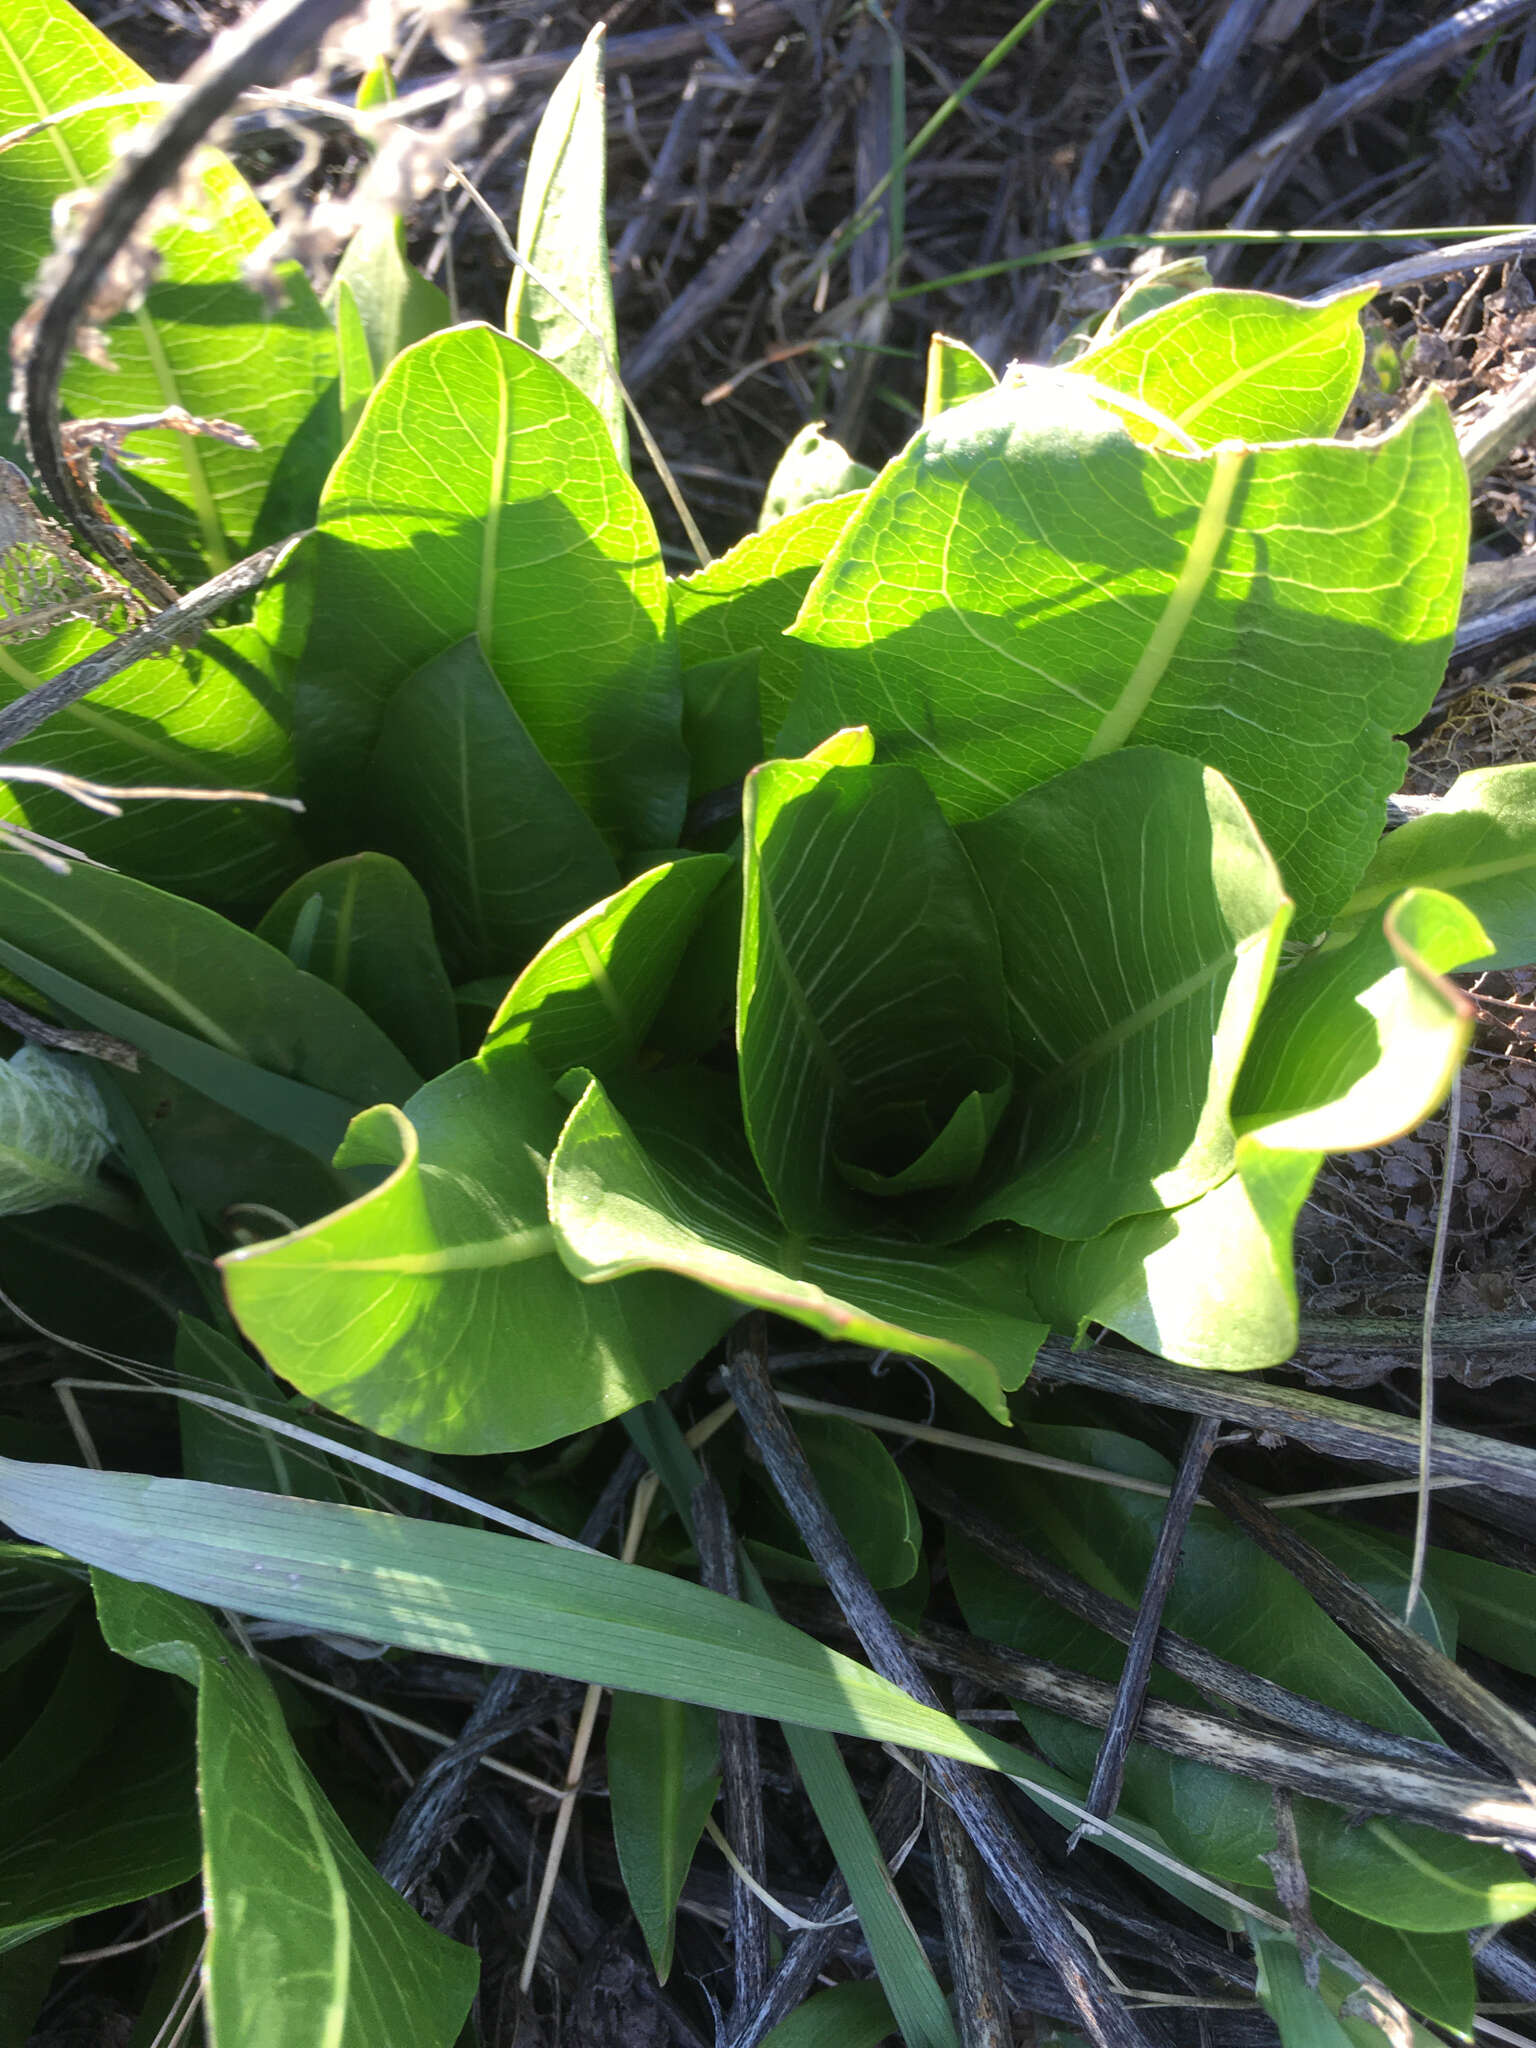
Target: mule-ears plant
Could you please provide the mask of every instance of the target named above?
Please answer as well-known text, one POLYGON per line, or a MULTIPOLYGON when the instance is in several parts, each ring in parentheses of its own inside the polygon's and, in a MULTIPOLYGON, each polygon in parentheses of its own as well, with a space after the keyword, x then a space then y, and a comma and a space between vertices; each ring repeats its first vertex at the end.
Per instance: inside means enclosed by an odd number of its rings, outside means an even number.
MULTIPOLYGON (((291 1624, 624 1687, 609 1756, 621 1859, 659 1967, 713 1784, 711 1722, 652 1697, 779 1716, 843 1865, 904 2038, 948 2042, 953 2024, 859 1829, 826 1730, 871 1735, 1009 1772, 1045 1802, 1081 1800, 1094 1742, 1055 1713, 1025 1710, 1045 1764, 976 1734, 784 1625, 664 1574, 469 1526, 370 1514, 328 1443, 382 1438, 434 1457, 539 1452, 623 1415, 689 1515, 691 1459, 658 1401, 750 1310, 930 1366, 958 1387, 949 1422, 1158 1486, 1169 1467, 1108 1417, 1043 1428, 1019 1393, 1044 1336, 1107 1328, 1190 1369, 1280 1364, 1297 1340, 1291 1231, 1322 1160, 1408 1131, 1444 1099, 1470 1036, 1470 1007, 1446 973, 1536 958, 1536 767, 1471 774, 1436 811, 1383 838, 1385 806, 1446 667, 1467 551, 1468 487, 1445 405, 1431 397, 1377 435, 1336 439, 1361 372, 1361 292, 1318 303, 1202 288, 1105 330, 1066 365, 990 372, 960 344, 935 340, 923 426, 872 479, 815 432, 775 476, 764 528, 698 572, 672 576, 627 459, 591 148, 602 78, 596 42, 557 97, 535 151, 508 327, 455 326, 389 231, 352 246, 324 307, 298 274, 269 326, 236 279, 266 225, 227 166, 206 173, 212 227, 171 235, 162 282, 109 332, 123 401, 240 420, 260 447, 165 435, 112 505, 167 576, 193 580, 289 529, 303 529, 245 620, 125 670, 19 745, 16 758, 107 778, 301 796, 305 811, 145 802, 117 821, 67 814, 47 787, 10 785, 4 816, 78 849, 66 872, 0 853, 0 964, 15 1002, 137 1048, 94 1092, 23 1052, 0 1071, 0 1242, 24 1312, 281 1423, 318 1405, 328 1436, 255 1448, 217 1407, 190 1412, 176 1481, 8 1459, 0 1468, 22 1660, 63 1629, 82 1668, 118 1671, 52 1550, 92 1564, 106 1644, 197 1686, 210 2019, 218 2041, 449 2041, 470 1995, 468 1959, 414 1922, 368 1868, 293 1748, 268 1681, 188 1599, 291 1624), (249 1908, 282 1959, 264 1972, 232 1922, 249 1908)), ((1536 1894, 1505 1849, 1300 1798, 1300 1845, 1323 1935, 1429 2017, 1464 2028, 1473 1991, 1463 1931, 1525 1912, 1536 1894)), ((1336 2019, 1349 1976, 1293 1977, 1267 1790, 1138 1748, 1110 1847, 1196 1909, 1265 1943, 1260 1990, 1286 2030, 1336 2019)), ((1286 1572, 1202 1508, 1169 1619, 1209 1647, 1400 1738, 1437 1732, 1286 1572)), ((0 159, 12 315, 44 255, 53 198, 104 172, 132 69, 58 0, 29 0, 0 67, 5 118, 57 117, 0 159)), ((83 1853, 95 1783, 60 1768, 83 1834, 41 1875, 12 1832, 6 1928, 15 1941, 189 1874, 198 1837, 165 1731, 116 1864, 83 1853)), ((1135 1600, 1161 1514, 1145 1495, 1045 1480, 992 1489, 995 1517, 1135 1600)), ((914 1580, 923 1531, 900 1471, 870 1433, 821 1417, 804 1440, 877 1585, 914 1580)), ((949 1571, 966 1618, 989 1636, 1113 1679, 1115 1648, 954 1536, 949 1571)), ((107 640, 85 620, 0 649, 10 702, 107 640)), ((787 1523, 739 1498, 766 1573, 815 1575, 787 1523)), ((1407 1560, 1360 1534, 1350 1564, 1390 1599, 1407 1560)), ((64 402, 99 413, 107 383, 81 364, 64 402)), ((485 1490, 517 1501, 528 1457, 485 1490)), ((1454 1650, 1452 1600, 1427 1623, 1454 1650)))

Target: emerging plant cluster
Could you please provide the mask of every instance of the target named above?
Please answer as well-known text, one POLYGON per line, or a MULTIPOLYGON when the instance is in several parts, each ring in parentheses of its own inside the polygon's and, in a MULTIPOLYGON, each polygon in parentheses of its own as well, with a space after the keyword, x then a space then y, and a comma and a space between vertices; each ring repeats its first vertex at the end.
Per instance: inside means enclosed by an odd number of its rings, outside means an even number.
MULTIPOLYGON (((1443 1102, 1470 1039, 1470 1007, 1447 973, 1536 959, 1536 766, 1469 773, 1434 811, 1383 835, 1412 730, 1443 680, 1468 552, 1468 485, 1449 414, 1432 396, 1380 434, 1335 439, 1360 379, 1364 291, 1311 303, 1177 282, 1116 308, 1068 361, 993 375, 962 343, 934 339, 922 426, 876 475, 813 433, 785 457, 760 531, 694 573, 672 575, 629 466, 602 232, 600 48, 593 42, 554 98, 533 153, 506 326, 456 325, 387 220, 358 230, 322 302, 296 269, 268 314, 239 280, 269 223, 227 165, 202 173, 202 220, 162 231, 160 278, 63 384, 76 421, 141 411, 156 461, 100 483, 143 558, 184 588, 293 533, 242 620, 144 655, 9 747, 0 763, 0 994, 25 1040, 0 1069, 0 1242, 13 1306, 45 1329, 135 1360, 185 1395, 180 1477, 87 1470, 37 1421, 6 1423, 3 1674, 0 1945, 57 1939, 75 1918, 204 1873, 210 2039, 442 2044, 459 2038, 475 1966, 378 1879, 295 1748, 273 1683, 203 1609, 617 1687, 609 1765, 617 1846, 639 1920, 665 1975, 678 1894, 714 1795, 714 1708, 778 1716, 862 1911, 883 1991, 867 2039, 955 2040, 927 1960, 837 1820, 838 1734, 871 1736, 1009 1777, 1069 1825, 1098 1737, 1051 1707, 1021 1702, 1030 1753, 981 1734, 772 1616, 763 1580, 817 1576, 791 1527, 723 1460, 757 1568, 744 1606, 690 1582, 694 1457, 662 1400, 749 1312, 932 1368, 953 1426, 1166 1488, 1168 1461, 1115 1426, 1034 1420, 1024 1386, 1043 1339, 1105 1329, 1187 1369, 1274 1366, 1297 1341, 1291 1231, 1323 1158, 1391 1140, 1443 1102), (673 1519, 624 1562, 495 1530, 451 1493, 425 1519, 406 1482, 472 1456, 502 1520, 542 1453, 622 1416, 671 1494, 673 1519), (370 1493, 350 1459, 367 1444, 407 1465, 370 1493), (180 1698, 198 1687, 196 1797, 180 1698)), ((1293 1826, 1319 1949, 1298 1940, 1267 1786, 1137 1745, 1109 1845, 1152 1885, 1258 1946, 1260 1990, 1289 2042, 1381 2039, 1382 2000, 1465 2031, 1473 1992, 1466 1935, 1536 1906, 1509 1823, 1447 1832, 1298 1795, 1293 1826)), ((1208 1506, 1192 1522, 1169 1622, 1257 1672, 1411 1745, 1442 1734, 1281 1566, 1208 1506)), ((135 70, 60 0, 28 0, 23 31, 0 43, 0 101, 54 117, 0 157, 3 284, 18 319, 62 199, 106 174, 135 70)), ((0 714, 112 642, 94 573, 20 499, 1 527, 17 595, 0 624, 0 714)), ((1000 1524, 1134 1600, 1157 1540, 1161 1501, 1043 1473, 979 1481, 964 1457, 943 1469, 1000 1524)), ((918 1627, 923 1530, 905 1475, 870 1429, 809 1413, 802 1446, 876 1587, 905 1590, 918 1627)), ((979 1635, 1113 1683, 1121 1651, 951 1527, 947 1585, 979 1635)), ((1536 1637, 1519 1574, 1432 1551, 1421 1633, 1520 1660, 1536 1637)), ((1381 1531, 1295 1514, 1314 1544, 1400 1609, 1407 1548, 1381 1531)), ((548 1485, 540 1513, 568 1537, 583 1519, 548 1485)))

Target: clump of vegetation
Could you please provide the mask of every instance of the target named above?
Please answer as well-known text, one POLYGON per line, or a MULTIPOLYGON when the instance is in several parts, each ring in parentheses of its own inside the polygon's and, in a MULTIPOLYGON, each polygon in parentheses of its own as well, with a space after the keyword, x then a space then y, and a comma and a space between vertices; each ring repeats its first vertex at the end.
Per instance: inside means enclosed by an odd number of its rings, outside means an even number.
MULTIPOLYGON (((749 1715, 773 1719, 847 1891, 791 1924, 822 1931, 851 1896, 877 1980, 819 1992, 800 2020, 842 2040, 976 2041, 975 1992, 957 1968, 952 2008, 891 1882, 834 1736, 892 1745, 933 1782, 948 1931, 1001 1969, 982 1878, 1059 1979, 1049 2008, 1104 2043, 1147 2038, 997 1784, 1094 1837, 1209 1971, 1212 1926, 1251 1943, 1248 1982, 1289 2045, 1469 2028, 1475 1991, 1468 1939, 1536 1906, 1519 1850, 1536 1838, 1536 1734, 1454 1661, 1457 1644, 1536 1671, 1529 1581, 1506 1564, 1270 1506, 1209 1465, 1216 1427, 1154 1442, 1116 1387, 1041 1411, 1027 1382, 1045 1343, 1106 1331, 1190 1373, 1281 1364, 1298 1337, 1291 1233, 1322 1162, 1408 1132, 1446 1100, 1472 1029, 1453 971, 1536 959, 1536 767, 1488 768, 1394 832, 1382 821, 1453 644, 1468 546, 1468 477, 1447 407, 1430 393, 1377 433, 1336 438, 1360 383, 1366 289, 1306 302, 1204 283, 1117 307, 1050 364, 993 373, 962 343, 934 338, 922 425, 877 474, 813 431, 785 455, 758 530, 716 561, 673 575, 631 471, 602 218, 600 38, 556 91, 534 147, 505 325, 455 324, 384 215, 364 216, 322 301, 273 256, 261 207, 219 161, 148 258, 123 171, 84 214, 59 203, 108 172, 115 113, 65 108, 133 88, 133 72, 59 0, 33 0, 16 69, 45 119, 37 149, 0 155, 15 291, 49 265, 18 336, 20 410, 38 471, 101 571, 19 498, 5 539, 19 594, 5 615, 0 960, 15 1051, 0 1069, 0 1206, 16 1313, 180 1405, 177 1465, 114 1423, 113 1467, 92 1470, 38 1408, 13 1415, 1 1464, 8 1768, 0 1930, 33 2013, 76 1921, 202 1876, 204 2027, 219 2044, 500 2040, 424 1880, 442 1850, 413 1800, 392 1827, 258 1643, 286 1631, 613 1689, 606 1755, 617 1867, 661 1981, 723 1761, 731 1865, 766 1883, 749 1715), (768 1369, 787 1354, 838 1374, 891 1354, 920 1364, 946 1431, 798 1392, 792 1433, 768 1369), (95 466, 133 433, 164 454, 102 505, 95 466), (1015 1702, 1025 1747, 964 1717, 981 1686, 1015 1702), (1127 1754, 1164 1605, 1175 1657, 1127 1754), (58 386, 71 291, 100 333, 58 386), (269 316, 239 277, 254 262, 282 292, 269 316), (621 1557, 598 1552, 637 1482, 621 1557), (846 1618, 870 1663, 820 1642, 846 1618), (883 1433, 930 1442, 898 1464, 883 1433)), ((733 2041, 765 2039, 785 1996, 755 1892, 736 1881, 733 2041)), ((578 1785, 599 1702, 592 1690, 565 1785, 578 1785)))

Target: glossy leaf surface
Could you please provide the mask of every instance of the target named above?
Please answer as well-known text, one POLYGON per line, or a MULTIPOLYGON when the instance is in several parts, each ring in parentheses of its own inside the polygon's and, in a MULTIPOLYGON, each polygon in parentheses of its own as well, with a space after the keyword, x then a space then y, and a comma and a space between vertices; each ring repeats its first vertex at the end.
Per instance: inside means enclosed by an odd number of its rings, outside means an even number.
POLYGON ((558 1258, 543 1176, 565 1114, 544 1070, 525 1046, 508 1045, 461 1064, 422 1089, 400 1110, 380 1106, 353 1121, 337 1163, 384 1169, 386 1176, 365 1196, 297 1233, 230 1254, 221 1262, 229 1299, 242 1328, 278 1373, 330 1408, 388 1437, 445 1452, 474 1454, 546 1443, 625 1411, 681 1376, 722 1332, 730 1316, 704 1291, 652 1274, 616 1287, 582 1287, 558 1258))
POLYGON ((199 1771, 206 1910, 209 1926, 205 1990, 210 2023, 222 2048, 362 2048, 385 2041, 408 2040, 422 2048, 449 2048, 465 2017, 479 1971, 475 1955, 427 1926, 373 1870, 294 1747, 270 1681, 252 1657, 238 1654, 205 1612, 173 1594, 99 1573, 93 1581, 104 1633, 114 1648, 135 1662, 188 1681, 197 1688, 199 1771))

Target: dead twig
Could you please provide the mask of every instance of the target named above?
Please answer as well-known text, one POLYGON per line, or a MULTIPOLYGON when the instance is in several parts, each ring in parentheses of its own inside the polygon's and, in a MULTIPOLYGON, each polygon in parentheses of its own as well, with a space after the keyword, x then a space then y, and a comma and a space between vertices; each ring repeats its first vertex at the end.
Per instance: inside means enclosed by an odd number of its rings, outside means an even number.
POLYGON ((260 586, 296 535, 258 551, 164 608, 145 625, 114 640, 0 710, 0 753, 34 731, 41 725, 137 661, 162 651, 202 626, 225 605, 260 586))
MULTIPOLYGON (((1154 1660, 1211 1698, 1225 1701, 1317 1744, 1371 1759, 1393 1759, 1426 1769, 1457 1773, 1467 1767, 1446 1747, 1418 1739, 1390 1734, 1298 1694, 1222 1658, 1191 1639, 1165 1627, 1155 1636, 1154 1660)), ((904 1468, 917 1499, 1007 1570, 1015 1572, 1065 1610, 1121 1642, 1129 1642, 1137 1614, 1129 1605, 1099 1591, 1033 1550, 911 1462, 904 1468)))
POLYGON ((984 1868, 972 1840, 951 1808, 943 1800, 934 1801, 928 1822, 936 1894, 944 1933, 944 1946, 954 1989, 954 2004, 962 2048, 1013 2048, 1013 2031, 1003 1982, 996 1924, 987 1901, 984 1868))
MULTIPOLYGON (((1166 1602, 1176 1574, 1187 1529, 1221 1426, 1219 1419, 1207 1416, 1193 1422, 1166 1509, 1129 1642, 1112 1712, 1095 1763, 1086 1803, 1092 1814, 1105 1819, 1113 1814, 1122 1787, 1125 1759, 1143 1707, 1166 1602)), ((1073 1841, 1085 1831, 1079 1827, 1073 1841)))
POLYGON ((86 216, 67 271, 48 299, 38 301, 25 325, 23 376, 24 428, 29 453, 43 490, 82 542, 158 606, 174 603, 175 592, 135 554, 124 530, 104 516, 98 500, 73 472, 65 451, 59 414, 58 390, 78 326, 88 318, 108 270, 158 196, 165 191, 223 113, 249 86, 278 83, 317 46, 324 32, 351 10, 354 0, 269 0, 245 21, 225 32, 190 70, 179 98, 143 141, 131 143, 86 216))
POLYGON ((1251 45, 1258 26, 1269 7, 1271 0, 1233 0, 1220 17, 1184 91, 1159 130, 1155 140, 1110 215, 1103 232, 1109 236, 1142 230, 1177 156, 1202 128, 1216 101, 1229 84, 1232 66, 1251 45))
POLYGON ((1208 1472, 1204 1491, 1217 1507, 1300 1582, 1327 1614, 1430 1703, 1507 1766, 1529 1798, 1536 1795, 1536 1728, 1430 1643, 1409 1628, 1239 1483, 1215 1472, 1208 1472))
MULTIPOLYGON (((1218 1713, 1147 1699, 1134 1739, 1166 1754, 1365 1813, 1375 1813, 1469 1837, 1536 1846, 1536 1805, 1506 1782, 1462 1764, 1454 1771, 1359 1753, 1276 1731, 1254 1729, 1218 1713)), ((1118 1692, 1106 1682, 934 1623, 925 1628, 913 1644, 919 1663, 1092 1727, 1108 1728, 1118 1692)))
POLYGON ((1383 101, 1400 95, 1529 13, 1534 0, 1474 0, 1472 4, 1453 13, 1343 81, 1317 95, 1307 107, 1271 131, 1212 181, 1207 193, 1207 206, 1219 210, 1263 180, 1266 190, 1287 165, 1323 135, 1383 101))
POLYGON ((785 221, 813 193, 822 180, 845 127, 851 99, 851 85, 845 82, 783 174, 765 189, 748 216, 727 242, 717 248, 686 288, 663 313, 627 362, 626 377, 630 390, 637 393, 658 375, 679 347, 702 326, 768 252, 785 221))
MULTIPOLYGON (((862 1567, 827 1505, 768 1376, 762 1315, 753 1314, 735 1332, 725 1376, 744 1423, 795 1525, 876 1670, 926 1705, 939 1707, 939 1699, 875 1594, 862 1567)), ((1082 2029, 1103 2048, 1143 2048, 1144 2032, 1105 1979, 1099 1963, 1057 1901, 1034 1857, 1015 1828, 994 1788, 968 1767, 934 1755, 926 1760, 931 1777, 977 1846, 1006 1914, 1056 1971, 1073 2002, 1082 2029)))
MULTIPOLYGON (((766 1832, 762 1800, 762 1780, 756 1722, 750 1715, 721 1712, 717 1715, 727 1835, 742 1869, 761 1887, 767 1884, 766 1832)), ((768 1984, 770 1965, 768 1917, 761 1899, 741 1875, 733 1871, 731 1893, 731 1934, 735 1987, 734 2015, 741 2016, 757 2006, 768 1984)), ((709 1478, 693 1494, 694 1529, 702 1582, 711 1590, 733 1599, 741 1598, 740 1574, 734 1537, 719 1486, 709 1478)))
MULTIPOLYGON (((1068 1383, 1188 1413, 1219 1415, 1231 1423, 1290 1438, 1335 1459, 1369 1461, 1399 1472, 1418 1470, 1418 1422, 1340 1400, 1218 1371, 1193 1371, 1108 1345, 1075 1353, 1061 1340, 1047 1340, 1033 1369, 1040 1380, 1068 1383)), ((1536 1500, 1536 1450, 1450 1428, 1437 1430, 1431 1463, 1433 1478, 1462 1478, 1499 1492, 1536 1500)), ((1456 1343, 1451 1318, 1438 1325, 1442 1344, 1456 1343)), ((1420 1343, 1419 1325, 1409 1325, 1415 1355, 1420 1343)), ((1337 1319, 1331 1327, 1341 1333, 1349 1329, 1348 1319, 1337 1319)))

